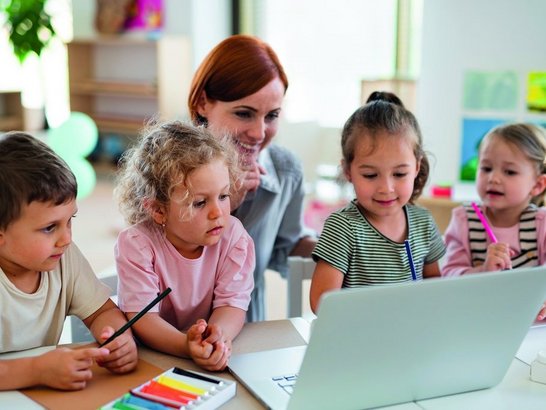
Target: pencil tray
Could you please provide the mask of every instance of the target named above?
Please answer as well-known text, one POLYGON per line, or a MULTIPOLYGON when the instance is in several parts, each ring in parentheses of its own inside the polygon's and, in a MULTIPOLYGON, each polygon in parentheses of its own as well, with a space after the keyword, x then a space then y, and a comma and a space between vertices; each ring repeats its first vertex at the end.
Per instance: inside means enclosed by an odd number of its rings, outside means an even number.
POLYGON ((150 380, 132 389, 124 395, 101 407, 101 410, 108 410, 112 409, 125 410, 138 408, 158 410, 170 410, 174 408, 184 410, 208 410, 217 408, 236 395, 236 382, 229 380, 179 368, 173 367, 150 380))

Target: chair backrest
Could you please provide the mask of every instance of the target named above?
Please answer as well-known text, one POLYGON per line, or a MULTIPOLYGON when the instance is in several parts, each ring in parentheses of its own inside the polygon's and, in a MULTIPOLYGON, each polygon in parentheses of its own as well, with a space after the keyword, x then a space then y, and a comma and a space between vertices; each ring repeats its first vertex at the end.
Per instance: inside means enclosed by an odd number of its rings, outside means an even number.
POLYGON ((302 281, 306 279, 311 279, 316 265, 312 258, 305 258, 297 256, 292 256, 288 258, 289 268, 289 273, 287 277, 287 317, 302 317, 302 281))
POLYGON ((415 203, 429 210, 435 220, 441 234, 443 235, 450 221, 451 217, 451 213, 452 209, 462 204, 461 202, 453 201, 449 199, 439 198, 434 198, 420 197, 415 203))

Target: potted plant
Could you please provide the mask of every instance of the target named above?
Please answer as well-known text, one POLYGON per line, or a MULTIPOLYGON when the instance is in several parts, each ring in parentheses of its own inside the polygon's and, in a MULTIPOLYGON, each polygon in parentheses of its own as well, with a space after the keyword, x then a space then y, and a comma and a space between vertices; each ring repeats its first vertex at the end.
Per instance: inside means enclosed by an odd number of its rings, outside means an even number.
POLYGON ((8 30, 9 38, 14 54, 22 65, 26 64, 29 75, 35 75, 35 83, 41 84, 41 92, 34 94, 39 96, 32 106, 25 106, 25 127, 31 129, 50 128, 45 113, 45 102, 42 97, 44 92, 45 82, 43 68, 39 60, 42 53, 52 39, 56 36, 56 32, 52 24, 51 17, 46 10, 47 0, 0 0, 0 14, 4 14, 5 26, 8 30), (27 59, 32 54, 36 55, 37 59, 27 59))
POLYGON ((51 22, 51 16, 46 12, 45 7, 46 0, 10 0, 3 8, 6 18, 6 22, 9 29, 9 39, 13 47, 14 53, 21 63, 25 60, 29 53, 34 52, 39 56, 48 43, 56 34, 51 22))

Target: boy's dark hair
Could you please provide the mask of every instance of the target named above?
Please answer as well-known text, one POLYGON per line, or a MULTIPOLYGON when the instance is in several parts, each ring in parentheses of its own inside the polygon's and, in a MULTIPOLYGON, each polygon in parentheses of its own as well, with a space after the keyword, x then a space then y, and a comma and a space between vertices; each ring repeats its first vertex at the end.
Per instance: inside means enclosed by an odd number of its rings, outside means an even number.
POLYGON ((43 202, 52 202, 57 206, 77 197, 77 185, 75 177, 65 162, 45 143, 23 132, 8 132, 0 136, 0 230, 5 230, 9 225, 20 217, 22 207, 34 201, 43 202))

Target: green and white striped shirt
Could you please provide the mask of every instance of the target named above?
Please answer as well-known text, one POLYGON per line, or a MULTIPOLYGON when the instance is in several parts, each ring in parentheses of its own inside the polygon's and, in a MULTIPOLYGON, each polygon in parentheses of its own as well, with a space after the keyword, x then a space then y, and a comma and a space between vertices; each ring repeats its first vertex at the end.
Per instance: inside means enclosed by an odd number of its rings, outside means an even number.
MULTIPOLYGON (((315 260, 322 259, 344 274, 343 287, 356 287, 404 282, 413 280, 404 243, 398 243, 389 239, 375 229, 358 208, 355 199, 345 207, 331 214, 327 219, 317 244, 312 254, 315 260)), ((423 266, 439 260, 445 253, 445 246, 436 224, 431 215, 426 209, 412 205, 406 205, 404 209, 408 226, 408 238, 412 253, 417 279, 422 279, 423 266)))

